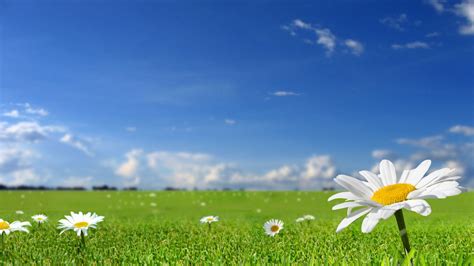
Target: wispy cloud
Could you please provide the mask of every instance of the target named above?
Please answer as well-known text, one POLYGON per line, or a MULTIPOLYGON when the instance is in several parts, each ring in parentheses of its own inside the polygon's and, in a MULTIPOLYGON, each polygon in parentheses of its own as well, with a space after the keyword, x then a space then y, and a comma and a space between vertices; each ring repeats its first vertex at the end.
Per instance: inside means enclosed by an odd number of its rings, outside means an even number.
POLYGON ((430 47, 430 45, 428 43, 420 41, 413 41, 415 42, 411 42, 403 44, 392 44, 391 48, 397 50, 404 49, 429 49, 430 47))
POLYGON ((426 33, 425 37, 430 38, 432 38, 440 36, 440 33, 438 32, 431 32, 427 34, 426 33))
POLYGON ((344 44, 350 49, 353 54, 358 56, 363 53, 364 49, 364 46, 359 42, 355 40, 351 39, 346 39, 348 40, 345 40, 344 44))
MULTIPOLYGON (((298 31, 304 32, 308 32, 316 35, 316 39, 308 38, 302 38, 303 42, 310 44, 316 44, 324 48, 327 56, 331 56, 335 50, 338 44, 337 38, 335 34, 328 28, 323 27, 319 26, 315 26, 300 19, 294 19, 289 25, 285 25, 280 28, 288 32, 293 36, 296 36, 298 31)), ((348 39, 348 40, 341 42, 342 45, 350 48, 353 54, 360 55, 363 51, 363 46, 360 41, 357 41, 352 39, 348 39)))
POLYGON ((3 113, 2 115, 6 117, 17 118, 21 115, 20 114, 18 110, 14 109, 15 110, 8 111, 3 113))
POLYGON ((128 126, 130 127, 126 127, 125 130, 129 132, 136 132, 137 130, 137 128, 133 126, 128 126))
POLYGON ((61 139, 60 137, 60 142, 67 144, 77 149, 82 152, 88 156, 94 156, 94 155, 90 150, 90 149, 84 140, 79 139, 78 137, 73 135, 69 133, 66 133, 61 139))
POLYGON ((234 125, 238 122, 236 120, 232 119, 225 119, 224 122, 225 124, 230 125, 234 125))
POLYGON ((408 17, 406 14, 402 13, 397 17, 392 17, 388 16, 383 18, 379 20, 380 22, 381 23, 389 27, 390 28, 400 31, 404 31, 405 29, 405 24, 409 23, 408 22, 408 17))
POLYGON ((295 96, 299 96, 301 94, 291 91, 277 91, 270 93, 271 95, 279 97, 295 96))
POLYGON ((440 13, 444 11, 445 11, 445 6, 443 5, 447 2, 444 0, 426 0, 427 3, 433 7, 436 11, 440 13))
POLYGON ((474 127, 462 125, 456 125, 452 127, 448 130, 452 133, 462 134, 466 136, 474 136, 474 127))

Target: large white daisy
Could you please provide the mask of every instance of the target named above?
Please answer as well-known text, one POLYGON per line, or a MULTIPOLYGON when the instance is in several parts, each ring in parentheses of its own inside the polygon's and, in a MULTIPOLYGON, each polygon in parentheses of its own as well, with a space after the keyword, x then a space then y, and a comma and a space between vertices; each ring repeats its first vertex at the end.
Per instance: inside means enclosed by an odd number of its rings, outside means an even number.
POLYGON ((362 225, 362 232, 367 233, 371 232, 381 219, 386 219, 393 215, 397 210, 404 208, 427 217, 431 212, 431 206, 424 200, 430 198, 443 198, 460 194, 463 189, 457 181, 461 176, 452 176, 455 169, 444 168, 439 170, 434 171, 425 176, 431 164, 431 160, 426 160, 421 163, 414 169, 408 170, 404 170, 400 177, 397 177, 395 167, 392 162, 385 160, 381 160, 379 167, 381 173, 377 175, 369 171, 362 171, 358 172, 367 180, 363 181, 346 175, 339 175, 333 180, 349 191, 335 194, 330 197, 328 201, 336 199, 344 199, 347 201, 336 205, 331 209, 335 210, 347 208, 347 217, 343 219, 337 228, 336 232, 341 231, 359 218, 365 215, 362 225), (358 209, 353 211, 354 207, 358 209))
POLYGON ((15 221, 11 223, 8 222, 3 220, 4 219, 0 219, 0 235, 7 234, 5 235, 9 235, 11 232, 20 231, 24 232, 29 233, 28 228, 27 230, 26 226, 30 226, 32 225, 28 222, 25 222, 15 221))
POLYGON ((283 221, 275 219, 271 219, 265 223, 263 227, 265 231, 266 234, 272 237, 273 237, 277 234, 283 229, 283 225, 284 225, 283 221))
POLYGON ((87 237, 88 234, 88 228, 96 228, 97 223, 102 222, 105 218, 102 216, 98 216, 97 214, 88 212, 89 213, 84 214, 81 212, 77 213, 71 212, 71 216, 65 216, 66 219, 62 219, 58 222, 61 224, 57 227, 62 230, 60 234, 68 230, 72 230, 76 232, 78 237, 82 234, 87 237))

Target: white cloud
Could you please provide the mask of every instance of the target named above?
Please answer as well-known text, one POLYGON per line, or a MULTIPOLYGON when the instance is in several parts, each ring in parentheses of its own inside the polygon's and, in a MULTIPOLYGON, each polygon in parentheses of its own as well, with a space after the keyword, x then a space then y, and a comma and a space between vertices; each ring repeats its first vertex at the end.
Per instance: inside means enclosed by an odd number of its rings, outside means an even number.
POLYGON ((465 35, 473 35, 474 33, 474 0, 464 0, 463 2, 456 5, 455 6, 455 13, 459 16, 464 17, 467 21, 467 23, 466 23, 459 28, 459 33, 465 35))
MULTIPOLYGON (((329 28, 319 27, 321 26, 315 26, 300 19, 294 19, 291 24, 280 27, 284 30, 288 32, 293 36, 296 36, 297 31, 307 32, 316 35, 316 40, 314 41, 310 38, 303 37, 302 41, 309 44, 317 44, 323 47, 326 51, 326 55, 329 56, 335 51, 337 44, 337 38, 332 32, 329 28)), ((361 54, 363 50, 363 46, 360 42, 348 39, 346 42, 343 42, 343 45, 349 47, 353 54, 357 55, 361 54)))
POLYGON ((427 0, 428 4, 430 4, 436 11, 441 13, 442 12, 445 10, 444 3, 446 3, 446 1, 444 0, 427 0))
POLYGON ((140 165, 140 161, 139 160, 143 153, 142 149, 133 149, 126 153, 125 158, 126 156, 126 161, 119 165, 117 169, 115 170, 115 174, 119 175, 119 176, 123 177, 124 181, 124 185, 129 186, 135 186, 139 184, 141 180, 138 174, 139 169, 140 165))
POLYGON ((462 134, 466 136, 474 136, 474 127, 467 126, 463 125, 456 125, 452 127, 448 130, 452 133, 462 134))
POLYGON ((237 123, 236 120, 230 119, 225 119, 224 122, 225 124, 230 125, 235 125, 237 123))
POLYGON ((78 176, 71 176, 64 180, 61 184, 62 186, 71 187, 90 187, 94 178, 91 176, 86 176, 82 177, 78 176))
POLYGON ((387 159, 392 160, 395 156, 395 155, 392 151, 388 150, 377 149, 372 151, 372 157, 379 160, 383 159, 387 159))
POLYGON ((390 28, 400 31, 404 31, 405 30, 404 26, 407 22, 408 24, 408 17, 406 14, 402 13, 397 17, 386 17, 384 18, 379 20, 380 22, 381 23, 389 27, 390 28))
POLYGON ((332 54, 336 45, 336 37, 329 29, 325 28, 323 29, 315 29, 318 38, 317 39, 317 43, 325 47, 326 51, 326 53, 328 56, 332 54))
POLYGON ((364 46, 359 42, 355 40, 351 39, 346 39, 344 43, 347 47, 351 49, 351 51, 353 54, 358 56, 363 53, 364 49, 364 46))
POLYGON ((395 141, 399 144, 406 144, 411 145, 417 147, 427 148, 431 148, 439 145, 443 139, 444 137, 440 135, 436 135, 434 136, 425 137, 418 139, 400 138, 395 141))
POLYGON ((94 155, 90 150, 86 144, 85 145, 84 141, 73 135, 69 133, 66 133, 60 140, 60 142, 67 144, 81 151, 88 156, 94 156, 94 155))
POLYGON ((126 127, 126 131, 131 132, 136 132, 137 128, 132 126, 128 126, 130 127, 126 127))
POLYGON ((49 125, 45 126, 42 125, 37 122, 27 122, 24 121, 13 124, 11 124, 0 122, 0 140, 7 141, 16 141, 37 142, 44 139, 48 137, 49 133, 58 132, 63 132, 66 130, 62 127, 58 126, 53 126, 49 125))
POLYGON ((279 97, 294 96, 298 96, 301 94, 291 91, 274 91, 276 92, 272 92, 271 95, 279 97))
POLYGON ((15 109, 7 112, 5 112, 3 114, 3 116, 14 118, 18 118, 20 115, 19 111, 15 109))
POLYGON ((27 185, 32 185, 37 184, 43 180, 35 171, 32 166, 31 159, 38 156, 31 150, 23 148, 15 147, 0 147, 0 183, 5 184, 10 186, 27 185))
POLYGON ((415 42, 411 42, 403 44, 393 44, 391 47, 396 50, 403 49, 426 49, 430 48, 430 45, 425 42, 419 41, 413 41, 415 42))

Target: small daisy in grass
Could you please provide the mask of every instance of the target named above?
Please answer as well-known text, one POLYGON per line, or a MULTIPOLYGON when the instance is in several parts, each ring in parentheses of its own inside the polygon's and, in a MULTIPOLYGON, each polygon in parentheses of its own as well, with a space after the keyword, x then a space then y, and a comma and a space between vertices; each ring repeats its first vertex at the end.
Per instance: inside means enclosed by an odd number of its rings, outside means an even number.
POLYGON ((32 216, 32 218, 35 222, 39 223, 37 224, 39 225, 46 222, 48 218, 47 216, 42 214, 40 214, 32 216))
POLYGON ((217 216, 205 216, 200 219, 200 222, 203 224, 208 224, 208 228, 211 229, 211 223, 217 222, 219 221, 219 217, 217 216))
POLYGON ((410 247, 406 230, 402 209, 404 208, 417 213, 421 215, 426 216, 431 213, 431 206, 424 200, 430 198, 443 198, 460 194, 463 190, 457 181, 460 177, 452 175, 455 169, 444 168, 439 170, 434 171, 425 176, 431 164, 431 160, 426 160, 421 163, 414 169, 408 170, 404 170, 400 178, 397 177, 395 167, 392 162, 386 160, 382 160, 379 167, 380 171, 379 175, 366 171, 359 172, 367 181, 363 181, 346 175, 338 175, 334 181, 349 191, 331 195, 328 201, 336 199, 344 199, 347 201, 336 205, 331 209, 335 210, 348 208, 347 217, 343 219, 336 230, 337 233, 342 230, 359 218, 367 214, 362 223, 362 232, 367 233, 371 232, 381 219, 385 220, 394 214, 396 218, 402 241, 406 252, 410 252, 410 247), (353 208, 359 208, 354 211, 353 208))
POLYGON ((314 219, 316 218, 312 215, 304 215, 303 218, 308 221, 316 220, 314 219))
POLYGON ((266 234, 272 237, 273 237, 277 234, 283 229, 283 225, 284 225, 283 221, 275 219, 270 219, 272 220, 267 221, 263 226, 264 229, 266 234))
POLYGON ((304 217, 300 217, 295 220, 297 221, 295 222, 300 223, 305 221, 304 217))
POLYGON ((23 215, 25 213, 21 210, 17 210, 15 213, 19 215, 23 215))
POLYGON ((71 216, 65 216, 66 219, 62 219, 59 221, 60 225, 59 224, 58 229, 62 229, 61 234, 68 230, 72 230, 76 233, 78 237, 81 236, 82 244, 85 248, 85 238, 88 234, 88 229, 92 228, 96 229, 97 223, 104 221, 104 216, 98 216, 97 214, 88 212, 89 213, 84 214, 81 212, 77 213, 71 212, 71 216))
POLYGON ((4 219, 0 219, 0 235, 9 235, 11 232, 20 231, 24 232, 29 233, 28 228, 27 230, 26 226, 30 226, 32 225, 28 222, 25 222, 15 221, 11 223, 8 222, 3 220, 4 219))

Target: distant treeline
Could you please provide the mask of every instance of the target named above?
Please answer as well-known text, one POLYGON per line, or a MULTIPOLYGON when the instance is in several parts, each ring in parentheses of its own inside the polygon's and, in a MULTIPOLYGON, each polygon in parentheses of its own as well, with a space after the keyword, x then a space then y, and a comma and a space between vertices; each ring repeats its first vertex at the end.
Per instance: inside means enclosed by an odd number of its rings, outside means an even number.
MULTIPOLYGON (((88 188, 79 186, 68 187, 66 186, 51 187, 45 186, 30 186, 26 185, 14 186, 7 186, 0 183, 0 190, 37 190, 44 191, 48 190, 67 191, 82 191, 89 190, 88 188)), ((91 190, 98 191, 115 191, 119 190, 126 191, 135 191, 139 189, 136 187, 132 187, 118 188, 113 186, 103 185, 101 186, 93 186, 91 190)), ((245 189, 243 188, 234 189, 230 188, 224 188, 222 189, 206 189, 204 190, 223 191, 245 191, 245 189)), ((166 187, 162 190, 167 191, 186 191, 189 189, 182 188, 170 187, 166 187)), ((336 190, 332 187, 325 187, 321 189, 324 191, 331 191, 336 190)), ((191 190, 198 191, 203 189, 194 188, 191 190)), ((293 189, 296 191, 299 189, 293 189)))

